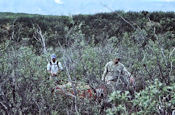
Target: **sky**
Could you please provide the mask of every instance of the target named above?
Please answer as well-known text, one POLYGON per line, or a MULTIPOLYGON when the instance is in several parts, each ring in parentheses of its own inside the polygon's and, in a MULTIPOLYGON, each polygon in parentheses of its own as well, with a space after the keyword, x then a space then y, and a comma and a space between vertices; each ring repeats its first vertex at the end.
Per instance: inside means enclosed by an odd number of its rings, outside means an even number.
POLYGON ((118 10, 129 11, 175 11, 175 0, 0 0, 0 12, 5 12, 24 13, 36 14, 51 15, 67 15, 86 14, 92 14, 104 12, 109 12, 118 10))

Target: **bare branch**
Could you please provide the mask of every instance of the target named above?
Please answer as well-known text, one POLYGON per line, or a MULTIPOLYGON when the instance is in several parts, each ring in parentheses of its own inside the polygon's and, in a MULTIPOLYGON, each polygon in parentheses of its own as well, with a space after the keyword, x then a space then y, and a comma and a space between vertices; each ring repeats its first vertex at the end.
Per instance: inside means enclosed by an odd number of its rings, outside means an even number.
MULTIPOLYGON (((40 35, 39 36, 39 38, 38 38, 34 35, 33 34, 34 39, 35 39, 39 42, 40 42, 43 48, 43 53, 46 54, 47 54, 47 50, 45 42, 45 38, 40 27, 39 26, 38 24, 36 29, 36 27, 34 27, 36 30, 36 34, 40 35)), ((34 25, 33 24, 33 26, 34 26, 34 25)))
POLYGON ((10 40, 14 39, 15 31, 14 30, 15 24, 17 20, 17 17, 13 22, 12 28, 13 32, 12 30, 12 36, 11 34, 10 40))
POLYGON ((154 26, 154 34, 158 42, 158 46, 161 50, 161 54, 163 58, 166 65, 167 67, 168 63, 167 64, 168 61, 165 55, 164 50, 160 45, 159 39, 155 31, 156 31, 156 28, 154 26))
POLYGON ((70 74, 68 67, 66 65, 65 54, 66 54, 64 50, 63 49, 62 45, 60 43, 59 41, 59 44, 62 50, 63 54, 63 61, 66 68, 66 73, 68 76, 69 83, 70 81, 75 95, 74 99, 75 101, 75 109, 77 114, 79 115, 77 104, 77 91, 75 85, 74 85, 72 80, 70 74))
MULTIPOLYGON (((170 70, 169 75, 170 77, 173 69, 173 62, 171 60, 170 65, 170 70)), ((170 52, 169 56, 169 60, 173 54, 173 53, 175 50, 175 48, 172 48, 174 49, 170 52)))
POLYGON ((175 50, 175 48, 172 48, 174 49, 170 52, 169 57, 170 58, 173 54, 173 53, 175 50))
POLYGON ((7 115, 8 113, 8 108, 7 107, 4 103, 0 102, 0 104, 2 107, 2 108, 6 113, 7 115))
POLYGON ((161 65, 160 66, 160 62, 157 54, 156 53, 156 58, 158 67, 160 72, 161 78, 164 79, 164 77, 161 65))
POLYGON ((167 61, 168 61, 165 55, 164 50, 165 49, 161 48, 161 53, 164 59, 166 66, 168 65, 167 61))
MULTIPOLYGON (((117 13, 116 13, 118 17, 119 17, 125 22, 131 26, 134 30, 136 29, 133 24, 132 24, 122 16, 117 13)), ((106 5, 102 3, 101 3, 103 6, 112 12, 114 11, 106 5)))

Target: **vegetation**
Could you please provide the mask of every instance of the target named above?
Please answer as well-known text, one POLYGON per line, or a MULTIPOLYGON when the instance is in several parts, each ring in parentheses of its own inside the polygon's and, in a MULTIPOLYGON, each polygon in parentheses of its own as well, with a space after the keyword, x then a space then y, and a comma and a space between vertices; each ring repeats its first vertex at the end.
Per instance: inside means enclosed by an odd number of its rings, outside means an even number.
MULTIPOLYGON (((111 115, 116 114, 143 114, 147 115, 152 114, 171 114, 175 107, 175 77, 175 12, 154 12, 150 13, 145 11, 141 12, 128 12, 116 11, 118 12, 95 14, 97 15, 78 15, 70 17, 66 16, 48 16, 24 14, 0 13, 0 113, 4 114, 107 114, 111 115), (136 79, 135 92, 134 96, 127 91, 116 91, 108 94, 107 102, 112 106, 104 106, 105 98, 100 101, 84 98, 82 99, 78 97, 73 98, 55 93, 54 95, 51 91, 53 87, 54 87, 52 81, 49 81, 49 75, 46 70, 47 60, 50 59, 49 55, 54 52, 59 56, 58 60, 63 63, 65 70, 59 74, 63 84, 71 80, 77 82, 87 82, 90 78, 100 81, 103 70, 106 63, 116 57, 121 57, 121 61, 133 75, 136 79)), ((94 87, 98 86, 98 83, 93 82, 94 87)))

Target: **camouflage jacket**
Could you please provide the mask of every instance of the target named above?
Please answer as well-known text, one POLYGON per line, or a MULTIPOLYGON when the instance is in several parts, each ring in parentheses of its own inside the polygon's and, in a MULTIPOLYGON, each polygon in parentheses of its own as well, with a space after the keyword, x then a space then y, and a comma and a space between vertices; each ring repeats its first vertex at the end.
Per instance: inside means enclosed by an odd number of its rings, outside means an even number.
POLYGON ((128 83, 128 80, 131 76, 130 71, 129 73, 123 64, 119 62, 118 64, 114 64, 114 63, 115 62, 111 61, 109 62, 105 65, 105 68, 102 76, 102 80, 108 82, 106 81, 111 81, 119 77, 121 78, 121 77, 126 80, 127 80, 128 83))

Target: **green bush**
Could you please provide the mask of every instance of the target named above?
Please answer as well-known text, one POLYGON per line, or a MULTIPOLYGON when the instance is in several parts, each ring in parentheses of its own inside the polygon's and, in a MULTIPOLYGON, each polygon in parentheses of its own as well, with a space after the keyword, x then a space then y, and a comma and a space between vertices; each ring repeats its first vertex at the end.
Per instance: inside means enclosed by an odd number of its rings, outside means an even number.
MULTIPOLYGON (((106 63, 111 60, 117 57, 121 57, 121 61, 136 79, 136 88, 135 97, 130 97, 127 91, 125 92, 116 91, 109 95, 109 101, 113 106, 106 111, 107 114, 160 114, 171 113, 175 105, 174 85, 175 68, 174 31, 173 22, 174 13, 152 12, 154 13, 144 12, 135 13, 131 12, 126 13, 121 11, 122 12, 105 13, 93 15, 79 15, 71 17, 61 16, 46 16, 22 14, 1 13, 0 20, 0 94, 0 113, 11 114, 67 114, 65 113, 73 114, 77 113, 84 114, 100 114, 101 104, 93 100, 83 99, 77 98, 77 103, 75 104, 75 100, 66 96, 58 94, 54 95, 50 92, 54 87, 52 82, 48 80, 49 75, 46 70, 47 61, 49 54, 54 53, 58 56, 58 60, 62 62, 64 70, 60 75, 63 84, 68 82, 69 73, 73 81, 78 82, 85 82, 91 77, 100 81, 106 63), (41 41, 38 40, 42 37, 36 32, 40 28, 45 41, 48 54, 43 54, 41 41), (134 27, 133 28, 120 18, 118 15, 124 16, 134 27), (77 105, 78 109, 76 113, 75 105, 77 105)), ((98 86, 97 82, 94 86, 98 86)))
POLYGON ((174 89, 175 91, 174 83, 168 86, 167 85, 162 83, 157 79, 155 79, 155 81, 149 86, 146 89, 139 92, 135 93, 135 98, 131 100, 128 94, 129 94, 127 91, 122 93, 120 91, 114 92, 109 96, 109 100, 112 101, 113 107, 107 110, 106 109, 107 114, 112 114, 110 115, 117 114, 127 114, 129 113, 129 109, 126 105, 130 102, 132 105, 130 108, 133 111, 130 111, 130 114, 146 115, 155 114, 161 114, 164 112, 171 113, 171 112, 174 108, 175 104, 174 103, 174 89))

